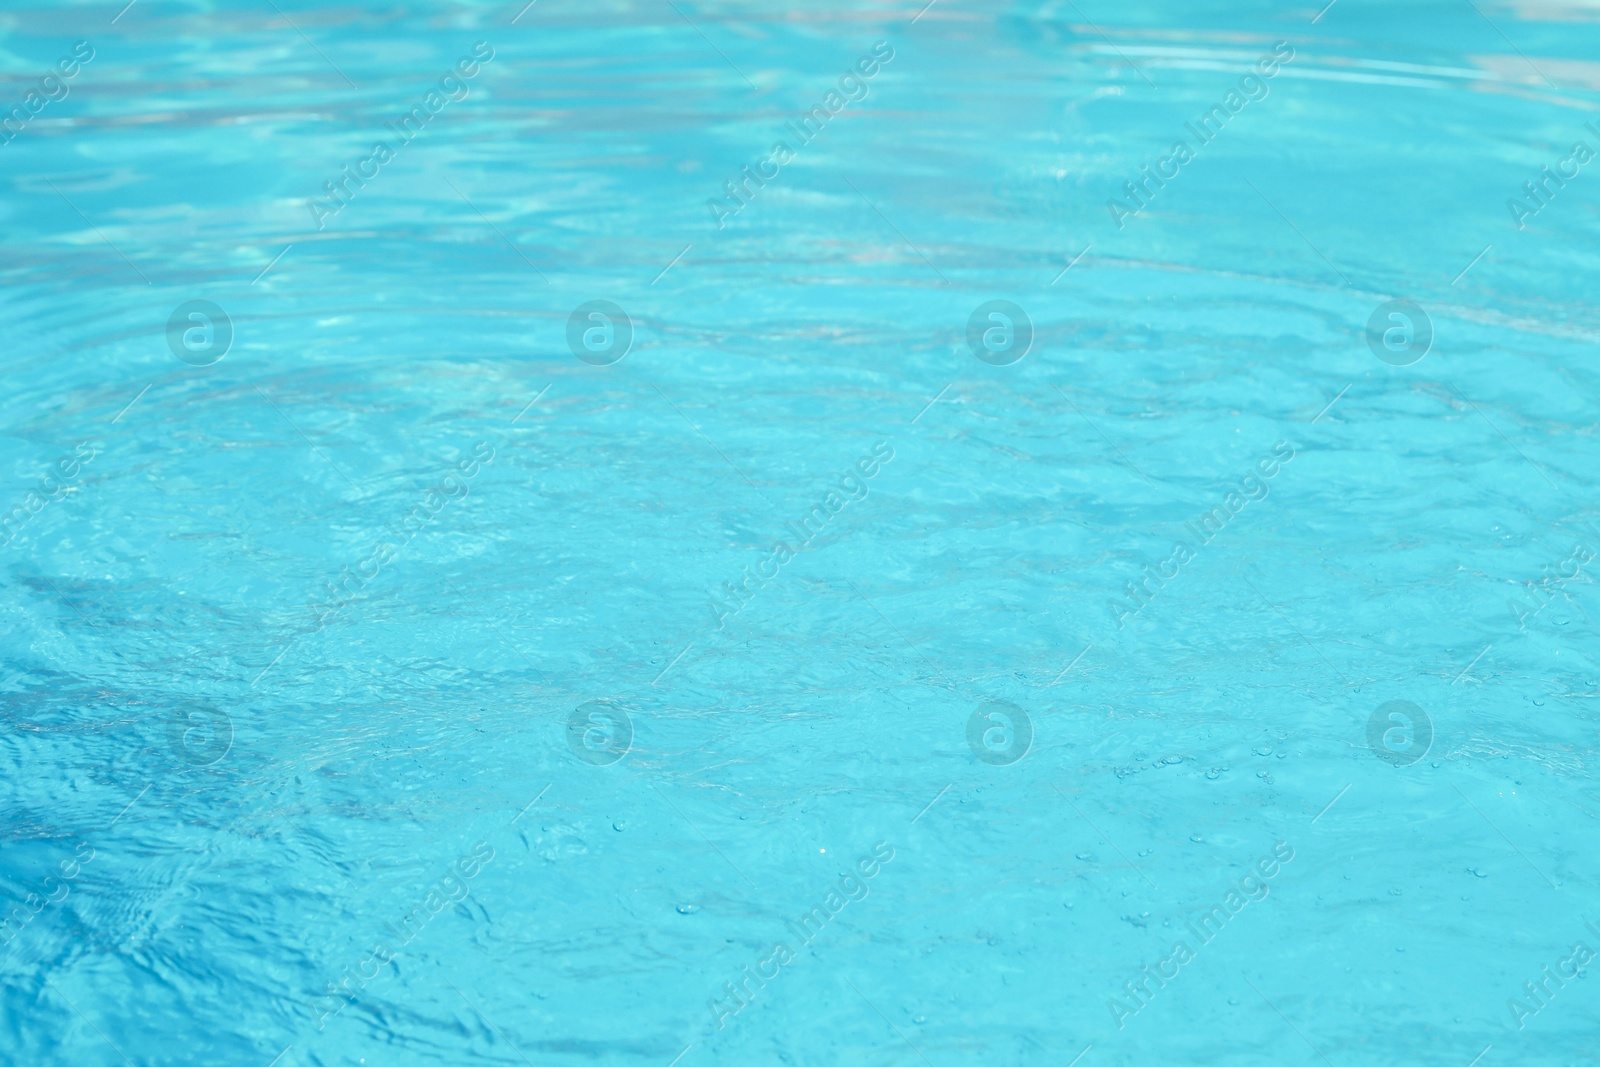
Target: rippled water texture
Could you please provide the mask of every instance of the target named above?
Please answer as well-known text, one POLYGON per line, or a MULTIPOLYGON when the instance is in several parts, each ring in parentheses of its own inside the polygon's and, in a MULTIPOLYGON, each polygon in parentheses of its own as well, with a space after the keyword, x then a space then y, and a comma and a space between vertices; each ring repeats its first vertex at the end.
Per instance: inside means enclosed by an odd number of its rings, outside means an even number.
POLYGON ((1284 3, 644 0, 317 4, 304 0, 20 2, 0 13, 1 133, 0 648, 0 1062, 33 1065, 1055 1065, 1570 1065, 1600 1056, 1596 650, 1600 3, 1590 0, 1284 3))

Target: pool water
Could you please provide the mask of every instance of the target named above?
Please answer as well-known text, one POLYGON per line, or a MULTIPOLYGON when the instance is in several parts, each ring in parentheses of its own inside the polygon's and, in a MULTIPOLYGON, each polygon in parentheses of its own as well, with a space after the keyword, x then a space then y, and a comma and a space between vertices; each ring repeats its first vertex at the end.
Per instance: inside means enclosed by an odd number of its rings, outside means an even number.
POLYGON ((1600 232, 1600 5, 1588 0, 1330 4, 1033 2, 313 4, 303 0, 23 4, 1 15, 2 427, 0 1062, 37 1065, 954 1064, 1582 1064, 1597 1056, 1597 753, 1596 237, 1600 232))

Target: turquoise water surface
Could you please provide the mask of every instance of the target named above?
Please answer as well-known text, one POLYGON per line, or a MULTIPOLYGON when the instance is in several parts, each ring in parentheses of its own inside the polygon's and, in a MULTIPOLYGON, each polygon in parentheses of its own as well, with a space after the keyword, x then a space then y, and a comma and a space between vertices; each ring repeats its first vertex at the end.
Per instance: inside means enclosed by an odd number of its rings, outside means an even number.
POLYGON ((0 1062, 33 1065, 1127 1065, 1579 1065, 1600 1056, 1597 704, 1600 144, 1600 5, 1591 0, 1247 2, 595 0, 316 4, 303 0, 20 1, 0 13, 0 336, 2 340, 0 1062))

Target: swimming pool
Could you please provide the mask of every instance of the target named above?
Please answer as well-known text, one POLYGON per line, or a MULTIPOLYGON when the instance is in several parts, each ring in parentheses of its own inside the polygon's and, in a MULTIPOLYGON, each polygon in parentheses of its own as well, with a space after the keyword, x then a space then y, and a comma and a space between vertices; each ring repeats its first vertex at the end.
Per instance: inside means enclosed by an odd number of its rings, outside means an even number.
POLYGON ((5 15, 3 110, 5 575, 0 1059, 27 1064, 1150 1064, 1571 1064, 1593 1053, 1595 780, 1595 311, 1597 5, 1581 0, 1328 5, 1028 3, 459 3, 427 6, 118 2, 22 6, 5 15))

